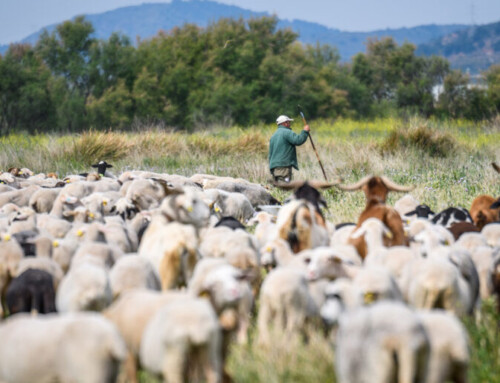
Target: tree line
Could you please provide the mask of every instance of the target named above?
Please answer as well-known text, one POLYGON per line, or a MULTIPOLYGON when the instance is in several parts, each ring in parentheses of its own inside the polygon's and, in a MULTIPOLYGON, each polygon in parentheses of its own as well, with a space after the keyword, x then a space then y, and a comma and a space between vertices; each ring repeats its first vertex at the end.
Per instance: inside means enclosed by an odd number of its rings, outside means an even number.
POLYGON ((223 19, 204 28, 188 24, 132 45, 128 37, 115 33, 106 40, 92 38, 94 28, 83 16, 74 20, 61 23, 53 33, 44 32, 35 45, 13 44, 0 59, 0 134, 21 130, 28 132, 65 131, 75 132, 87 129, 127 129, 137 122, 159 123, 183 129, 222 123, 246 126, 261 122, 272 122, 278 114, 296 115, 296 105, 300 104, 310 118, 370 118, 403 113, 479 120, 495 116, 500 109, 500 66, 493 66, 484 75, 486 87, 470 87, 468 75, 451 69, 448 62, 439 56, 422 57, 415 54, 415 46, 409 43, 399 45, 390 38, 368 41, 366 51, 355 56, 350 63, 341 63, 336 48, 325 45, 303 45, 297 41, 297 35, 290 30, 277 30, 277 19, 273 17, 244 20, 223 19), (433 95, 433 87, 443 83, 443 91, 437 100, 433 95))

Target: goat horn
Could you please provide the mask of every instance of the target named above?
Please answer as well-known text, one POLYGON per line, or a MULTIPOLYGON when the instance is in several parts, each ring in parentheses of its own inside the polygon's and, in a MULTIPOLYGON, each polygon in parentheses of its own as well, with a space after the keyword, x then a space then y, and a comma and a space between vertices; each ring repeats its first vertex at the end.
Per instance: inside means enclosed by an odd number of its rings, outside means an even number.
POLYGON ((381 179, 387 188, 391 191, 403 192, 407 192, 413 190, 415 186, 405 186, 399 185, 384 176, 380 176, 381 179))
POLYGON ((500 166, 498 165, 494 162, 492 162, 492 165, 495 170, 499 173, 500 173, 500 166))
POLYGON ((295 189, 301 186, 306 182, 304 181, 300 181, 296 180, 298 181, 292 181, 288 183, 278 182, 273 181, 272 183, 274 186, 279 188, 283 190, 290 190, 295 189))
POLYGON ((345 191, 353 191, 361 189, 373 176, 372 175, 368 175, 360 180, 354 184, 348 185, 337 185, 338 188, 345 191))
POLYGON ((311 180, 313 181, 307 181, 311 187, 318 189, 327 189, 337 185, 342 182, 342 179, 340 177, 339 179, 329 182, 321 181, 317 181, 311 180))

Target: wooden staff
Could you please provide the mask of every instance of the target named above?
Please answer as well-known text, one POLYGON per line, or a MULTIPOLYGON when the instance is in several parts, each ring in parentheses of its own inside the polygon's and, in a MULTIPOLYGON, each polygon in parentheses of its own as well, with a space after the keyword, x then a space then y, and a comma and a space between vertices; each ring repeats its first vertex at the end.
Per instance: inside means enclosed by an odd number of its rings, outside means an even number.
MULTIPOLYGON (((324 177, 327 182, 328 182, 328 180, 326 174, 319 156, 315 146, 310 132, 309 131, 309 136, 311 144, 315 153, 320 166, 324 177)), ((300 109, 300 105, 299 107, 299 112, 305 125, 307 125, 307 122, 303 113, 300 109)))

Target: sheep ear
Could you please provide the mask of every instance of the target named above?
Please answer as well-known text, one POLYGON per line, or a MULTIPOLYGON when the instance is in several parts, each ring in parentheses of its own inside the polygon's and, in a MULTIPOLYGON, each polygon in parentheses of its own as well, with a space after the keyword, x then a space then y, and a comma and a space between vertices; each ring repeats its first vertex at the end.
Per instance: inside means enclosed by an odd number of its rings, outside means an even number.
POLYGON ((92 164, 91 167, 96 168, 100 165, 97 164, 92 164))
POLYGON ((415 210, 411 211, 407 213, 404 214, 404 216, 410 216, 415 215, 418 213, 416 212, 418 211, 415 210))
POLYGON ((112 168, 113 166, 114 165, 108 164, 106 164, 106 168, 112 168))

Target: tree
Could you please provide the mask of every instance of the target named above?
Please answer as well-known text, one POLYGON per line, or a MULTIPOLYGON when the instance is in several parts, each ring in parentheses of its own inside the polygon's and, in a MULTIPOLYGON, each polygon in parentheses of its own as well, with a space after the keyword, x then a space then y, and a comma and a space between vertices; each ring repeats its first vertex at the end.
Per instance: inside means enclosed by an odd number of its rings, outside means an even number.
POLYGON ((30 45, 14 44, 9 47, 4 57, 0 57, 0 128, 3 133, 7 133, 15 128, 30 132, 42 131, 51 128, 55 121, 55 115, 50 93, 50 71, 36 55, 30 45))

